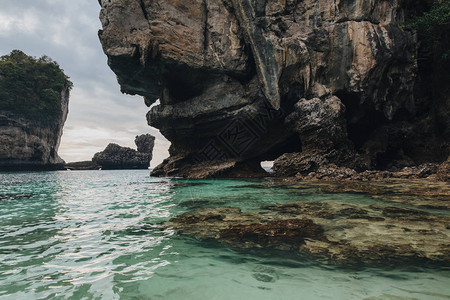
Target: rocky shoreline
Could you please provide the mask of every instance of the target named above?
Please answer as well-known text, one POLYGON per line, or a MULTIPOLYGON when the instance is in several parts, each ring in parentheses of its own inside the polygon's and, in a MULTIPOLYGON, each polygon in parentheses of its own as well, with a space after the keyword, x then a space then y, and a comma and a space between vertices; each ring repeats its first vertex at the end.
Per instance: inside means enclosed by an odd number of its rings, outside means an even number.
POLYGON ((237 207, 211 207, 199 208, 171 219, 163 226, 173 229, 180 235, 192 237, 201 241, 215 240, 235 249, 272 249, 292 251, 302 256, 306 255, 326 264, 341 265, 390 266, 423 263, 450 266, 450 186, 446 183, 420 179, 391 179, 383 181, 311 181, 291 182, 274 180, 270 183, 250 184, 243 187, 259 189, 282 187, 298 193, 310 187, 318 188, 320 192, 330 194, 355 193, 369 195, 372 200, 366 203, 343 203, 342 200, 321 202, 299 201, 262 207, 257 211, 243 212, 237 207))
POLYGON ((442 181, 446 182, 450 181, 450 161, 449 159, 441 164, 437 164, 429 163, 416 166, 405 167, 400 169, 386 170, 367 170, 358 172, 353 169, 343 167, 339 167, 333 164, 319 167, 317 170, 311 172, 297 173, 295 175, 287 177, 286 180, 291 181, 301 181, 303 180, 310 181, 381 181, 391 179, 427 179, 431 181, 442 181))

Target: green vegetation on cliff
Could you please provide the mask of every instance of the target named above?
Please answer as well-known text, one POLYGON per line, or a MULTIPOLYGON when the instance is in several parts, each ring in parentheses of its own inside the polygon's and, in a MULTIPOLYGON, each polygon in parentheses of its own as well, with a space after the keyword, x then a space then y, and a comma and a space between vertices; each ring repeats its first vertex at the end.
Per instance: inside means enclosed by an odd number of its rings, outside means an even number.
POLYGON ((72 84, 57 63, 45 55, 39 58, 35 58, 27 55, 19 50, 14 50, 8 55, 0 56, 0 109, 21 115, 26 118, 46 124, 50 123, 58 117, 61 112, 61 94, 65 88, 72 88, 72 84))
POLYGON ((423 43, 424 48, 437 60, 448 64, 450 61, 450 0, 435 0, 432 9, 421 16, 414 19, 412 23, 412 27, 417 30, 420 39, 423 43))

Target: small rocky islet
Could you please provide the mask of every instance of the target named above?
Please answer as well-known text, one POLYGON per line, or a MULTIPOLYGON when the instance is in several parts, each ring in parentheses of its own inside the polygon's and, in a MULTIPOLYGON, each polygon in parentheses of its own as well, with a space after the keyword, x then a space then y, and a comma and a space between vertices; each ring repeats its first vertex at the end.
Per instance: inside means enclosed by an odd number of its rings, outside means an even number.
POLYGON ((111 143, 106 147, 104 151, 95 154, 92 159, 92 163, 101 167, 101 168, 106 170, 111 169, 148 169, 152 158, 155 137, 149 134, 145 134, 136 136, 135 143, 137 147, 137 150, 132 149, 127 147, 123 147, 113 143, 111 143))
POLYGON ((135 143, 137 147, 137 150, 128 147, 124 147, 114 143, 108 144, 104 150, 95 154, 91 161, 86 161, 74 162, 66 164, 64 168, 71 170, 96 170, 100 169, 107 170, 136 169, 148 169, 153 155, 153 152, 155 137, 149 134, 143 134, 135 137, 135 143))

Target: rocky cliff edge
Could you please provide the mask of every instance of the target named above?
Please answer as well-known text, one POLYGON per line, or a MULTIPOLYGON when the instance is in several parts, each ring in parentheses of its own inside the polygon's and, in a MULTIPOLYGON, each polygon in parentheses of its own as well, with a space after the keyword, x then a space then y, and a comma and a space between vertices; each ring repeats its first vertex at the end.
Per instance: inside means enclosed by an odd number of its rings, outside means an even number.
POLYGON ((60 112, 50 124, 44 124, 7 111, 0 110, 0 171, 18 171, 63 170, 65 162, 57 153, 63 131, 63 127, 67 117, 69 100, 69 89, 67 86, 61 93, 60 112))

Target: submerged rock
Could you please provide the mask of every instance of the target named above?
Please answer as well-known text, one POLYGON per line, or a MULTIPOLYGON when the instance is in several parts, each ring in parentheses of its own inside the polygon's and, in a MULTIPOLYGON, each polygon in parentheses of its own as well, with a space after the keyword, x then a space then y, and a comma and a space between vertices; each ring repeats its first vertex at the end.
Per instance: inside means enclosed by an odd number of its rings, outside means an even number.
POLYGON ((18 200, 27 199, 28 199, 34 196, 36 194, 28 193, 20 193, 18 194, 0 194, 0 201, 18 200))
MULTIPOLYGON (((414 264, 426 262, 442 265, 448 265, 450 261, 450 218, 447 213, 450 209, 448 198, 448 186, 443 188, 444 183, 392 181, 383 183, 357 182, 349 182, 345 184, 317 182, 291 184, 290 193, 294 187, 301 193, 305 193, 302 189, 307 186, 311 188, 318 187, 324 193, 366 193, 372 197, 373 201, 366 201, 356 204, 334 202, 296 202, 266 206, 257 211, 243 212, 238 208, 228 207, 202 207, 176 217, 163 225, 175 229, 179 234, 193 237, 199 240, 217 240, 228 246, 239 249, 256 248, 270 248, 294 251, 303 255, 310 255, 325 263, 343 265, 361 264, 375 266, 383 266, 403 264, 414 264)), ((266 184, 270 189, 272 184, 266 184)), ((254 188, 261 188, 259 184, 254 188)))
POLYGON ((234 248, 273 248, 283 250, 294 250, 302 254, 311 255, 326 263, 342 265, 362 264, 375 266, 392 265, 407 263, 432 262, 442 264, 448 264, 450 260, 450 218, 446 216, 437 216, 418 210, 378 206, 360 206, 329 202, 296 202, 270 206, 259 212, 242 213, 239 209, 226 207, 196 209, 193 213, 181 215, 166 222, 165 226, 175 229, 180 234, 194 237, 200 240, 216 239, 234 248))
POLYGON ((109 170, 114 169, 148 169, 152 158, 152 154, 155 138, 149 134, 136 136, 135 142, 138 147, 138 151, 127 147, 123 147, 113 143, 111 143, 106 147, 104 151, 96 153, 92 159, 93 164, 99 166, 103 169, 109 170))
POLYGON ((147 115, 148 124, 157 128, 171 142, 170 155, 152 174, 157 176, 208 177, 225 176, 232 165, 234 174, 249 174, 238 170, 263 160, 273 160, 284 154, 274 167, 279 175, 313 172, 329 164, 360 170, 378 168, 402 167, 444 160, 448 155, 449 128, 441 110, 448 111, 448 98, 434 99, 428 89, 420 90, 415 98, 414 84, 418 73, 417 42, 413 32, 402 27, 410 13, 407 1, 315 1, 251 1, 247 0, 201 1, 112 1, 100 0, 102 29, 99 36, 110 67, 116 73, 122 92, 144 96, 146 105, 150 106, 159 98, 160 104, 153 107, 147 115))
POLYGON ((298 247, 305 243, 305 239, 325 240, 323 233, 324 231, 322 227, 316 224, 311 219, 285 219, 287 220, 268 221, 267 223, 251 224, 242 224, 232 225, 227 228, 220 231, 219 235, 219 239, 225 241, 234 246, 238 244, 243 243, 247 246, 251 245, 254 246, 266 247, 271 246, 276 247, 283 244, 292 247, 298 247))
POLYGON ((292 183, 287 183, 296 181, 292 179, 287 180, 286 185, 292 188, 297 188, 299 193, 306 188, 315 188, 324 193, 337 194, 345 193, 358 194, 365 194, 369 195, 373 198, 386 202, 390 202, 408 205, 420 208, 426 208, 444 210, 450 210, 450 201, 448 201, 450 193, 450 186, 447 182, 432 181, 420 179, 404 179, 392 178, 394 179, 376 180, 359 180, 319 181, 315 180, 309 181, 303 181, 292 183))

